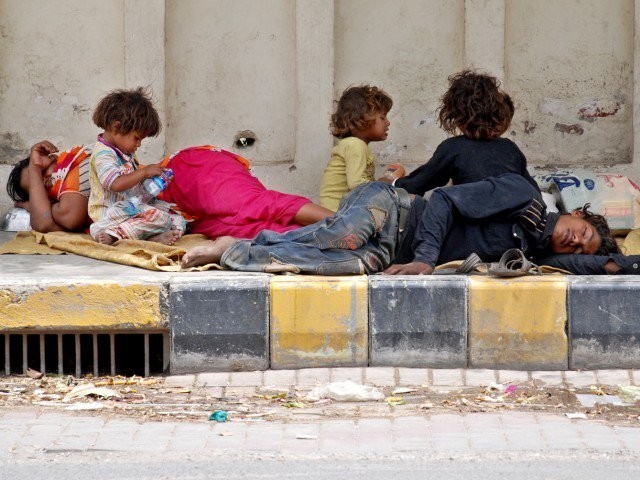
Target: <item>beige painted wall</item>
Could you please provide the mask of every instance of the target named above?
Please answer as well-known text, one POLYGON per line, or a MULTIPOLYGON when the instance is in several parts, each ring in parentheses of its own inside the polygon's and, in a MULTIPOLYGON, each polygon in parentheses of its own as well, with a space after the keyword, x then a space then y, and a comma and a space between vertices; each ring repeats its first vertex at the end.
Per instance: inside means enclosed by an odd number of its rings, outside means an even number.
MULTIPOLYGON (((426 161, 445 136, 435 122, 438 100, 446 88, 446 76, 466 66, 480 67, 499 76, 515 100, 517 112, 508 136, 521 146, 532 169, 547 170, 563 164, 620 170, 640 182, 640 148, 634 148, 634 125, 640 125, 635 63, 640 55, 634 20, 637 11, 634 0, 385 0, 9 0, 0 0, 0 182, 5 183, 10 164, 25 156, 30 144, 45 137, 61 146, 92 141, 99 130, 91 124, 91 112, 98 99, 112 88, 148 85, 152 90, 166 127, 158 138, 145 141, 140 154, 144 162, 156 161, 163 154, 191 144, 211 143, 238 151, 255 162, 255 172, 269 187, 316 197, 321 175, 333 143, 328 128, 334 98, 349 84, 368 82, 385 88, 394 98, 389 141, 372 145, 381 166, 398 160, 412 168, 426 161), (250 129, 257 136, 254 146, 240 151, 232 146, 237 132, 250 129)), ((0 213, 10 206, 4 191, 0 195, 0 213)))

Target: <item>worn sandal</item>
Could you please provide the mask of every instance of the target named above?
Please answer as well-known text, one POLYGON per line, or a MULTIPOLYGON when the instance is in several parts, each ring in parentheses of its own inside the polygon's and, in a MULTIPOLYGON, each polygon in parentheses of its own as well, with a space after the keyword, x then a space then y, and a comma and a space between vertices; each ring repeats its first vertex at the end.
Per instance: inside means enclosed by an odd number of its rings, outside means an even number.
POLYGON ((528 260, 520 249, 512 248, 505 252, 497 263, 491 263, 488 268, 489 275, 500 277, 515 277, 529 275, 541 275, 542 273, 540 267, 528 260))
POLYGON ((449 275, 468 274, 473 272, 476 268, 478 266, 482 264, 482 260, 480 258, 476 253, 472 253, 456 268, 446 268, 436 269, 433 273, 437 275, 449 275))

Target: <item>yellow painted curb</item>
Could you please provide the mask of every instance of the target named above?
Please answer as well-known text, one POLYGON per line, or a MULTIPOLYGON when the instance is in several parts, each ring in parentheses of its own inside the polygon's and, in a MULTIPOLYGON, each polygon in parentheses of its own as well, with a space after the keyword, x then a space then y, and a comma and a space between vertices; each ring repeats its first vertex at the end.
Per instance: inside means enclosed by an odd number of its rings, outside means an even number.
POLYGON ((271 368, 295 368, 341 366, 366 366, 368 356, 368 280, 367 276, 333 277, 301 276, 272 277, 270 284, 271 301, 270 305, 271 317, 270 343, 271 347, 271 368))
POLYGON ((547 277, 526 277, 503 279, 480 277, 470 277, 469 294, 469 344, 470 366, 475 367, 500 368, 510 368, 530 370, 543 369, 566 369, 568 365, 568 344, 565 329, 567 318, 566 304, 568 283, 564 277, 557 276, 547 277))
POLYGON ((116 284, 93 284, 85 285, 50 286, 42 288, 19 289, 15 288, 0 288, 0 330, 43 329, 107 329, 166 328, 166 322, 162 319, 160 309, 160 287, 153 285, 135 285, 123 286, 116 284))

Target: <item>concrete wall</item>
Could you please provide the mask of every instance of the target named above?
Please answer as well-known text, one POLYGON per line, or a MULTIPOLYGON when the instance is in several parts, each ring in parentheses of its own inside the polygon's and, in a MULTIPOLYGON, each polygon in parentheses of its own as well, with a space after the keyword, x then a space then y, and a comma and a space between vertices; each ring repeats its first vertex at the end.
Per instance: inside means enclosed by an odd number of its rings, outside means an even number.
MULTIPOLYGON (((368 82, 385 88, 394 98, 389 141, 372 145, 381 166, 398 160, 411 168, 425 162, 445 136, 435 122, 435 110, 446 85, 446 76, 470 65, 497 74, 515 100, 517 112, 508 135, 523 148, 532 169, 547 170, 562 165, 581 165, 620 171, 640 182, 640 145, 635 147, 634 125, 640 125, 639 93, 635 64, 640 55, 634 20, 638 11, 633 0, 398 0, 391 2, 380 0, 56 0, 0 0, 0 181, 4 186, 10 165, 25 155, 31 143, 46 137, 60 146, 92 141, 99 130, 91 124, 91 111, 99 98, 113 88, 148 85, 152 90, 166 127, 158 138, 146 140, 140 153, 142 161, 155 162, 163 154, 188 145, 210 143, 231 149, 238 133, 249 129, 256 137, 255 145, 239 152, 253 160, 256 174, 270 187, 315 197, 333 140, 327 129, 334 99, 350 84, 368 82)), ((0 195, 0 213, 11 205, 3 191, 0 195)))

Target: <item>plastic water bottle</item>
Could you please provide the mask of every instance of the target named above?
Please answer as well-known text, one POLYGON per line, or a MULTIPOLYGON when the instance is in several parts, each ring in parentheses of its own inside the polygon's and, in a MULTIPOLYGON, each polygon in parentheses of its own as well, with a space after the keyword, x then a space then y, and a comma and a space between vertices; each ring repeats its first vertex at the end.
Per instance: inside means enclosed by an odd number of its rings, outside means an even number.
POLYGON ((173 178, 174 175, 171 169, 168 168, 163 171, 161 175, 148 178, 143 181, 143 186, 147 193, 154 197, 158 196, 163 190, 165 190, 168 184, 173 178))
POLYGON ((140 213, 139 205, 143 203, 148 203, 153 198, 157 197, 167 187, 168 183, 172 180, 174 175, 171 169, 168 168, 163 171, 161 175, 148 178, 142 182, 145 193, 142 197, 138 196, 134 196, 129 198, 124 206, 124 210, 126 214, 133 216, 140 213))

